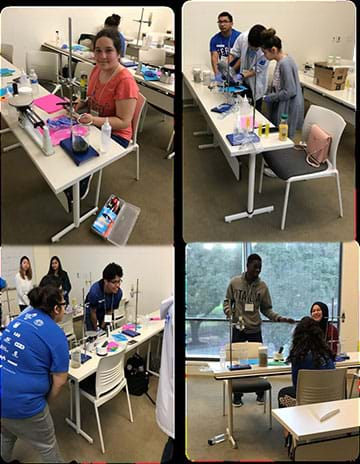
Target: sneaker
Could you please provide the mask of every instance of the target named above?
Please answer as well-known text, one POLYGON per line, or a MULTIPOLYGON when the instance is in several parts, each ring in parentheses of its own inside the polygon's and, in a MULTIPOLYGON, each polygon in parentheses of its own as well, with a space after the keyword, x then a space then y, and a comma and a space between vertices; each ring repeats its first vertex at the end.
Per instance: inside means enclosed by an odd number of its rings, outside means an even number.
POLYGON ((260 395, 257 395, 256 399, 256 403, 259 405, 264 405, 264 394, 260 395))
POLYGON ((244 404, 242 400, 242 398, 234 398, 232 403, 234 407, 242 407, 244 404))
POLYGON ((277 176, 269 167, 265 167, 264 170, 264 174, 269 177, 277 177, 277 176))

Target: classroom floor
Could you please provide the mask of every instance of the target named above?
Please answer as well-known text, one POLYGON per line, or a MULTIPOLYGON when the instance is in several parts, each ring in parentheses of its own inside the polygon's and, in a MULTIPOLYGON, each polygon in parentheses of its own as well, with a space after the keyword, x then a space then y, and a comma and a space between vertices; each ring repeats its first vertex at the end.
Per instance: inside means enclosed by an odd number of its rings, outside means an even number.
POLYGON ((331 178, 295 183, 291 185, 285 230, 281 232, 280 227, 285 190, 285 182, 264 176, 262 194, 257 193, 260 173, 260 155, 257 160, 255 192, 255 208, 274 205, 273 213, 255 216, 251 219, 243 219, 225 224, 224 216, 246 210, 248 182, 248 156, 242 156, 242 180, 237 181, 220 148, 199 150, 197 145, 212 142, 212 137, 207 135, 194 137, 193 131, 205 130, 206 123, 198 108, 184 108, 183 150, 184 168, 184 206, 184 240, 188 242, 265 240, 270 241, 346 241, 354 239, 355 131, 353 126, 347 124, 339 146, 337 161, 341 183, 344 217, 340 219, 335 179, 331 178))
MULTIPOLYGON (((268 412, 264 413, 264 408, 255 402, 256 395, 251 393, 245 394, 243 398, 244 406, 239 408, 233 408, 234 414, 234 436, 238 444, 238 449, 232 449, 231 444, 227 441, 212 446, 208 446, 208 439, 223 433, 227 425, 227 416, 222 416, 222 382, 214 380, 211 376, 187 376, 187 406, 186 429, 187 457, 192 460, 209 461, 215 460, 228 461, 289 461, 284 443, 282 427, 277 421, 273 419, 272 430, 269 430, 269 419, 268 412)), ((281 387, 291 385, 291 376, 271 377, 272 391, 272 409, 277 408, 277 395, 281 387)), ((351 384, 349 379, 348 386, 348 392, 351 384)))
MULTIPOLYGON (((172 118, 166 117, 164 121, 162 114, 149 107, 143 130, 138 137, 140 148, 140 181, 135 181, 136 167, 136 158, 134 152, 104 169, 99 204, 100 209, 112 193, 117 194, 126 201, 141 208, 140 214, 127 243, 139 245, 173 243, 173 160, 164 159, 167 154, 166 150, 173 128, 172 118)), ((29 244, 29 237, 32 244, 46 244, 50 242, 50 237, 66 227, 72 220, 72 215, 65 211, 22 147, 1 155, 2 189, 2 244, 29 244)), ((80 228, 72 231, 59 241, 64 244, 98 245, 107 243, 89 229, 96 216, 92 216, 81 224, 80 228)), ((91 208, 95 192, 96 182, 92 182, 90 193, 82 203, 82 212, 91 208)), ((17 141, 12 134, 2 135, 1 146, 6 146, 17 141)))
MULTIPOLYGON (((99 413, 103 434, 106 453, 101 452, 94 407, 89 401, 83 398, 81 400, 82 427, 94 440, 93 444, 89 443, 64 422, 69 413, 69 390, 65 386, 55 404, 50 405, 50 409, 54 422, 59 448, 65 462, 75 461, 80 462, 110 462, 123 463, 145 461, 159 462, 164 447, 168 437, 161 431, 157 425, 155 417, 155 407, 145 395, 139 396, 130 396, 134 421, 130 423, 126 396, 126 392, 121 392, 113 399, 99 408, 99 413)), ((13 459, 25 463, 35 463, 42 462, 37 452, 30 445, 19 439, 14 448, 13 459)), ((149 392, 150 397, 155 400, 156 396, 158 381, 157 377, 151 376, 149 392)))

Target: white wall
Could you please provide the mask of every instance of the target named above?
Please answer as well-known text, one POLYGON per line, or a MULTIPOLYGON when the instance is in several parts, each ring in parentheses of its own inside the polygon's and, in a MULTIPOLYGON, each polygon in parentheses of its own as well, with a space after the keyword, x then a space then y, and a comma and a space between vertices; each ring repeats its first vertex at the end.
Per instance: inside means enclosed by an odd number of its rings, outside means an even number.
MULTIPOLYGON (((32 250, 33 260, 32 264, 37 276, 36 281, 37 284, 48 271, 50 259, 53 255, 59 256, 64 269, 68 272, 72 287, 70 298, 76 298, 78 303, 82 302, 83 289, 86 297, 91 281, 93 283, 101 278, 103 269, 109 262, 115 262, 122 266, 124 274, 122 286, 124 296, 130 299, 130 304, 135 305, 135 298, 130 298, 131 285, 136 286, 136 279, 139 278, 139 314, 145 314, 158 309, 161 301, 170 295, 174 288, 174 255, 172 246, 136 246, 116 247, 98 246, 80 247, 57 245, 59 246, 34 246, 32 250)), ((11 303, 12 310, 16 309, 16 303, 14 299, 11 303)), ((6 248, 14 248, 3 246, 3 253, 6 248)), ((3 310, 7 313, 6 303, 3 310)))
POLYGON ((295 1, 236 1, 236 2, 198 1, 187 2, 183 8, 183 24, 182 39, 183 66, 189 66, 196 64, 206 65, 210 68, 209 42, 211 37, 218 32, 217 17, 220 12, 227 11, 234 16, 234 28, 244 32, 255 24, 262 24, 266 27, 274 27, 283 43, 284 51, 290 53, 300 67, 308 60, 318 61, 326 59, 328 55, 338 55, 345 59, 352 60, 355 43, 355 6, 350 1, 295 1), (339 44, 333 41, 333 36, 341 36, 339 44))
MULTIPOLYGON (((39 50, 42 42, 55 40, 55 30, 59 31, 61 38, 67 41, 68 31, 68 17, 72 17, 73 42, 77 41, 80 33, 95 33, 102 28, 105 18, 114 13, 121 15, 120 31, 127 37, 137 38, 139 23, 132 20, 139 20, 141 16, 141 7, 22 7, 7 7, 1 11, 1 42, 14 44, 14 64, 19 67, 25 67, 25 52, 29 50, 39 50)), ((150 28, 146 23, 142 25, 141 33, 164 33, 168 30, 174 31, 174 14, 170 8, 162 7, 145 7, 143 20, 147 20, 152 11, 152 23, 150 28)))

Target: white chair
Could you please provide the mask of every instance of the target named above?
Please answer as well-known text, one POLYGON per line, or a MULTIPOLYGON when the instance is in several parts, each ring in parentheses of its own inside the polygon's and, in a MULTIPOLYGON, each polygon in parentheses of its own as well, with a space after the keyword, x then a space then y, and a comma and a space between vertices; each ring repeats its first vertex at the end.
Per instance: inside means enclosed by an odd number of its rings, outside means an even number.
POLYGON ((120 350, 113 354, 108 354, 107 356, 100 359, 96 373, 92 376, 80 383, 80 394, 93 403, 95 411, 97 422, 102 452, 105 453, 105 449, 98 409, 102 405, 114 398, 119 392, 125 388, 126 390, 128 405, 129 409, 130 421, 133 422, 133 417, 127 383, 124 370, 124 359, 126 346, 123 346, 120 350))
POLYGON ((262 193, 262 187, 264 167, 264 159, 270 168, 278 177, 286 182, 286 186, 281 225, 281 230, 284 230, 285 224, 288 201, 291 183, 304 180, 319 179, 326 177, 335 177, 337 186, 340 217, 343 217, 343 211, 339 175, 336 163, 337 151, 341 136, 346 124, 343 118, 333 111, 319 106, 311 105, 306 115, 302 130, 302 140, 306 142, 310 128, 312 124, 317 124, 332 137, 328 160, 318 168, 314 168, 307 163, 305 153, 294 148, 270 151, 263 154, 260 177, 259 192, 262 193))
POLYGON ((119 307, 120 308, 114 309, 113 314, 113 324, 114 328, 116 328, 124 324, 125 309, 127 302, 127 300, 121 300, 119 307))
POLYGON ((359 384, 360 380, 360 369, 358 369, 354 374, 353 372, 353 376, 350 390, 349 397, 350 399, 352 396, 353 390, 356 380, 359 385, 358 385, 358 391, 360 394, 360 384, 359 384))
POLYGON ((13 53, 14 49, 13 45, 4 43, 1 43, 1 56, 2 56, 8 61, 12 63, 13 63, 13 53))
POLYGON ((166 56, 166 50, 163 48, 151 48, 147 49, 139 49, 139 62, 150 65, 157 66, 162 66, 165 64, 166 56))
POLYGON ((322 369, 318 370, 304 369, 299 370, 296 389, 296 405, 302 405, 332 401, 341 400, 346 398, 346 378, 347 368, 337 368, 335 369, 322 369))
POLYGON ((61 322, 58 322, 58 325, 61 327, 65 334, 69 343, 71 348, 73 342, 77 342, 77 339, 74 330, 73 320, 73 316, 72 313, 65 313, 61 322))
POLYGON ((92 64, 84 62, 77 62, 75 67, 74 76, 77 80, 79 80, 81 76, 81 75, 86 74, 89 79, 89 77, 92 71, 95 66, 92 64))
POLYGON ((140 121, 142 113, 146 103, 146 99, 140 92, 139 94, 135 110, 132 121, 132 133, 133 131, 132 139, 129 145, 130 150, 129 153, 136 150, 136 180, 139 180, 139 168, 140 170, 139 161, 139 146, 137 142, 137 138, 139 126, 140 121))
MULTIPOLYGON (((272 429, 272 416, 271 412, 272 408, 272 387, 271 383, 267 381, 265 377, 257 377, 253 378, 236 379, 232 381, 232 387, 233 393, 250 393, 258 391, 269 391, 269 429, 272 429)), ((262 343, 256 342, 236 342, 232 344, 232 359, 236 361, 241 358, 241 349, 245 347, 247 348, 247 355, 248 359, 258 358, 258 350, 262 343)), ((227 380, 223 380, 223 415, 225 415, 225 388, 227 384, 227 380)), ((226 360, 230 360, 230 344, 226 344, 226 360)), ((264 397, 264 414, 266 411, 266 394, 264 397)))
POLYGON ((62 95, 62 87, 59 81, 59 59, 58 54, 50 52, 40 51, 30 51, 26 53, 26 70, 28 74, 33 67, 38 77, 40 83, 45 87, 49 84, 56 87, 50 93, 55 94, 60 90, 62 95))

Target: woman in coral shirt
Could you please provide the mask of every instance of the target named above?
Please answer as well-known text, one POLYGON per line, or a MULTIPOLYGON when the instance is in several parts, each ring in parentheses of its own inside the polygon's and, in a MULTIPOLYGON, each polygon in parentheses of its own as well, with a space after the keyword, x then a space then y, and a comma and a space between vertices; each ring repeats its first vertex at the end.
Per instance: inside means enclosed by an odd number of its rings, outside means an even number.
POLYGON ((90 112, 81 114, 81 122, 85 124, 92 124, 100 128, 104 123, 107 117, 112 128, 112 138, 125 148, 127 147, 132 137, 132 129, 131 124, 134 114, 138 97, 139 91, 138 87, 131 73, 119 62, 121 50, 121 46, 118 34, 111 29, 106 28, 100 31, 96 36, 94 40, 94 53, 96 65, 90 75, 87 93, 88 98, 86 103, 82 102, 77 105, 76 110, 78 110, 86 104, 90 112))

